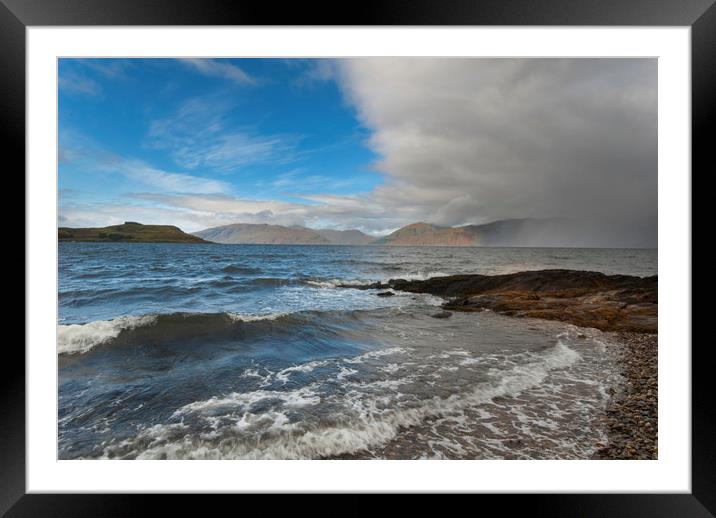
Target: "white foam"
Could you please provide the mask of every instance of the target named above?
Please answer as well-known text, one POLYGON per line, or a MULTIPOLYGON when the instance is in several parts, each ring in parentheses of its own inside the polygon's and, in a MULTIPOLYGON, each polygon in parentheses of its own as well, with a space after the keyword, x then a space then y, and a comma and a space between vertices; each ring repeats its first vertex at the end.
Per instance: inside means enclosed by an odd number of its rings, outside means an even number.
POLYGON ((318 360, 286 368, 276 373, 275 378, 285 384, 289 381, 289 377, 291 373, 298 372, 309 372, 313 371, 317 367, 328 365, 328 361, 318 360))
POLYGON ((261 374, 258 369, 246 369, 241 375, 242 378, 255 378, 260 380, 259 386, 262 387, 270 385, 273 374, 269 371, 264 375, 261 374))
POLYGON ((192 413, 200 413, 217 409, 238 410, 250 408, 254 404, 262 401, 274 399, 281 401, 286 407, 301 407, 320 403, 320 395, 313 391, 313 384, 293 391, 283 391, 259 390, 243 393, 234 392, 224 396, 211 398, 207 400, 189 403, 174 412, 173 418, 192 413))
POLYGON ((306 283, 323 288, 333 288, 342 287, 357 286, 361 286, 372 283, 374 281, 351 279, 332 279, 328 280, 310 280, 306 283))
POLYGON ((259 430, 276 431, 286 431, 295 428, 295 424, 290 423, 288 416, 284 412, 269 411, 259 414, 255 414, 248 412, 244 413, 234 426, 238 431, 245 432, 254 432, 259 430))
POLYGON ((438 271, 426 271, 424 272, 419 270, 415 273, 404 274, 400 274, 399 279, 402 279, 410 281, 415 280, 426 280, 432 278, 441 277, 445 277, 450 274, 438 271))
POLYGON ((368 359, 377 358, 388 355, 399 354, 403 354, 409 351, 409 348, 397 347, 392 347, 368 352, 353 358, 342 360, 346 363, 353 364, 362 363, 368 359))
POLYGON ((156 321, 156 315, 147 315, 143 316, 125 316, 110 320, 100 320, 82 324, 58 325, 58 339, 57 350, 58 354, 67 354, 84 353, 96 346, 107 342, 119 336, 121 331, 151 324, 156 321))
POLYGON ((340 370, 336 377, 337 380, 342 381, 348 376, 351 376, 358 373, 358 371, 353 369, 347 368, 343 366, 340 366, 340 370))
POLYGON ((480 359, 476 358, 469 357, 464 359, 459 362, 461 366, 468 366, 477 364, 481 363, 480 359))
POLYGON ((259 373, 257 369, 245 369, 241 376, 242 377, 247 378, 251 377, 263 379, 265 377, 260 374, 259 373))
POLYGON ((275 320, 282 317, 286 316, 290 313, 282 312, 275 312, 277 313, 263 314, 248 314, 226 313, 232 321, 239 322, 250 322, 270 320, 275 320))

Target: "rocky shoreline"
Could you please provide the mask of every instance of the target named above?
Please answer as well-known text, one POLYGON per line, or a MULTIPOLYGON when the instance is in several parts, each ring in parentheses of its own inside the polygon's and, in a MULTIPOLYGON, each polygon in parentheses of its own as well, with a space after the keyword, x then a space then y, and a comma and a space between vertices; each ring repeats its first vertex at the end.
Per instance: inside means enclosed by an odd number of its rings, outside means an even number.
MULTIPOLYGON (((652 333, 657 332, 658 286, 657 276, 643 278, 624 275, 607 275, 597 272, 569 270, 539 270, 500 275, 456 275, 417 280, 392 279, 388 281, 349 287, 363 289, 393 290, 436 295, 448 299, 442 306, 444 310, 470 312, 489 310, 509 316, 537 318, 567 322, 578 326, 595 328, 604 331, 618 331, 652 333)), ((380 295, 385 296, 385 290, 380 295)))
POLYGON ((402 279, 392 279, 386 282, 363 285, 357 288, 404 291, 416 293, 427 293, 445 298, 442 313, 433 315, 437 318, 447 318, 450 311, 476 311, 491 310, 508 316, 540 318, 561 321, 588 328, 595 328, 608 333, 609 340, 615 348, 624 380, 623 385, 613 393, 606 409, 605 422, 608 441, 593 455, 592 459, 657 459, 658 453, 658 276, 644 278, 624 275, 606 275, 602 273, 570 270, 540 270, 493 276, 477 275, 457 275, 411 281, 402 279))

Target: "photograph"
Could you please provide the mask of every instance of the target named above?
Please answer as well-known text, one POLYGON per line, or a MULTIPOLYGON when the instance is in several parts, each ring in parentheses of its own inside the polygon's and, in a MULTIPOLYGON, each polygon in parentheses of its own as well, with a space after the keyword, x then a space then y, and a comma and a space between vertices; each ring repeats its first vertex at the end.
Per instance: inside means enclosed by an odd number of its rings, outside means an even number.
POLYGON ((658 460, 658 126, 659 60, 655 57, 145 57, 57 57, 57 152, 57 230, 57 307, 56 353, 44 342, 42 353, 57 361, 57 460, 370 460, 658 460))

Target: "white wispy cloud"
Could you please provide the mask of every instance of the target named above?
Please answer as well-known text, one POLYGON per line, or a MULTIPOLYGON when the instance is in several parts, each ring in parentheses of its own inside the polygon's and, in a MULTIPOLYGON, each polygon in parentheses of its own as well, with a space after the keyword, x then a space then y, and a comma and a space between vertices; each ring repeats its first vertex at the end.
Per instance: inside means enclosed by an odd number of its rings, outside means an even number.
POLYGON ((108 58, 72 59, 61 59, 63 63, 58 73, 58 85, 61 90, 68 93, 95 96, 99 95, 103 92, 101 81, 106 80, 114 81, 128 79, 125 73, 132 65, 131 60, 108 58))
POLYGON ((139 221, 145 224, 169 224, 177 226, 186 231, 192 231, 192 226, 194 218, 186 219, 192 215, 184 211, 166 208, 128 203, 95 203, 86 202, 60 205, 58 219, 59 226, 80 228, 85 227, 99 227, 120 224, 126 221, 139 221))
POLYGON ((136 193, 131 195, 133 199, 153 203, 162 208, 181 212, 186 225, 194 231, 210 227, 240 222, 245 223, 264 223, 284 225, 303 225, 316 228, 329 226, 333 228, 344 229, 355 228, 371 234, 383 234, 398 227, 404 215, 396 216, 389 208, 378 204, 365 197, 355 196, 315 195, 303 197, 311 203, 292 202, 276 200, 247 199, 232 195, 220 194, 197 195, 191 194, 136 193))
POLYGON ((58 85, 59 89, 65 92, 76 94, 95 96, 101 93, 101 87, 99 83, 88 77, 79 74, 73 71, 61 71, 58 76, 58 85))
POLYGON ((336 60, 328 58, 319 58, 321 59, 302 60, 290 59, 285 61, 287 65, 298 69, 298 72, 291 82, 294 87, 311 89, 321 83, 328 81, 333 81, 336 77, 336 60))
POLYGON ((64 199, 59 210, 61 225, 70 227, 103 226, 121 223, 128 220, 140 221, 146 224, 173 224, 188 232, 193 232, 215 226, 234 223, 238 221, 249 223, 267 223, 289 225, 304 223, 303 205, 266 200, 249 200, 220 194, 204 194, 194 195, 184 194, 134 193, 124 196, 122 202, 113 202, 64 199))
POLYGON ((227 101, 220 99, 193 98, 186 101, 171 115, 151 122, 148 133, 148 145, 154 148, 166 150, 177 165, 189 169, 201 167, 226 172, 250 164, 263 163, 284 164, 297 159, 296 146, 299 137, 288 135, 260 135, 245 129, 230 127, 226 120, 226 114, 232 107, 227 101))
POLYGON ((226 60, 211 59, 203 58, 186 58, 179 60, 190 68, 206 76, 218 77, 226 79, 241 85, 253 85, 257 84, 257 80, 251 76, 239 67, 226 60))
POLYGON ((355 177, 343 178, 337 178, 319 174, 313 174, 306 168, 297 168, 278 175, 274 180, 270 182, 270 186, 279 189, 283 192, 289 194, 296 194, 297 197, 304 197, 301 193, 310 193, 348 188, 357 184, 360 179, 355 177))
POLYGON ((153 166, 141 160, 122 156, 105 149, 86 136, 66 129, 60 135, 59 156, 61 166, 77 166, 83 169, 108 174, 119 174, 137 184, 155 188, 163 192, 172 193, 194 193, 205 194, 226 193, 232 191, 229 183, 223 181, 190 174, 164 170, 153 166))
POLYGON ((132 59, 102 58, 89 58, 87 59, 81 59, 73 60, 73 62, 84 67, 105 78, 113 80, 120 79, 127 79, 126 71, 132 67, 132 59))
POLYGON ((138 183, 154 187, 166 192, 179 193, 205 193, 210 194, 227 192, 231 189, 228 183, 212 179, 208 179, 186 174, 170 172, 155 168, 141 161, 120 159, 116 162, 102 164, 101 169, 118 172, 138 183))

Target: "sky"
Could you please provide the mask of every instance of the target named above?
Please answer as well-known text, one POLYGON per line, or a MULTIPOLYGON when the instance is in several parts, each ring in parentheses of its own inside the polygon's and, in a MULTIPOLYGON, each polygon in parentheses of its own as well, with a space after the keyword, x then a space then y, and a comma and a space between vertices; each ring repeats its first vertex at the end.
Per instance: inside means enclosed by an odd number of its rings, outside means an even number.
POLYGON ((128 221, 176 225, 188 232, 231 223, 265 223, 339 229, 355 228, 378 236, 419 220, 446 226, 483 223, 506 218, 565 218, 589 223, 588 228, 615 246, 657 246, 657 63, 655 59, 538 59, 428 58, 284 59, 61 59, 58 66, 59 226, 104 226, 128 221))

